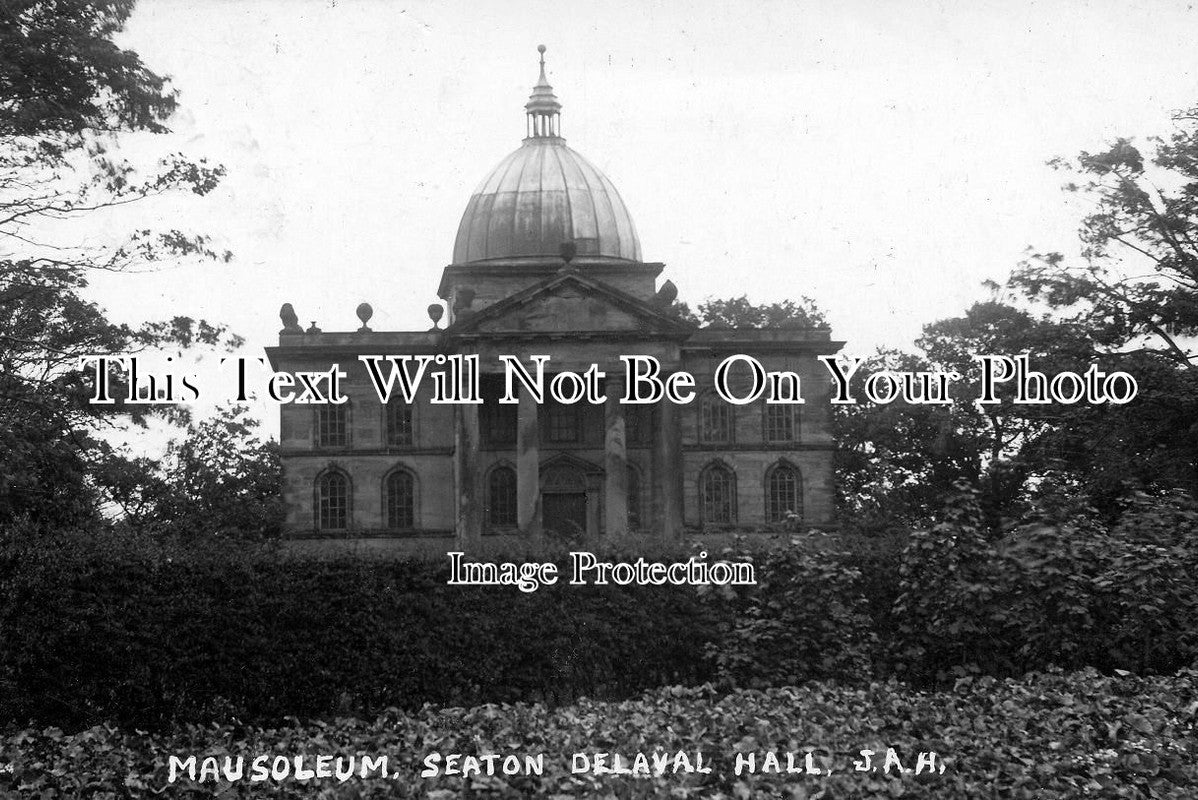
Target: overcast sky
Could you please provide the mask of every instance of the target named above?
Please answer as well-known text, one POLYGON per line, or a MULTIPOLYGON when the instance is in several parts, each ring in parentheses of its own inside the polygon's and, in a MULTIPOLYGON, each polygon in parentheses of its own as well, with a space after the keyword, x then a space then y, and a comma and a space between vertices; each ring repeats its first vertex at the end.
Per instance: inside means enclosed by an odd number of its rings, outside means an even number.
POLYGON ((646 260, 662 261, 685 301, 747 294, 757 302, 811 295, 827 310, 835 335, 860 354, 884 344, 908 345, 923 326, 986 296, 980 281, 1004 278, 1029 246, 1076 253, 1078 208, 1069 204, 1047 159, 1101 147, 1115 136, 1166 132, 1170 110, 1197 103, 1198 13, 1186 2, 742 2, 738 3, 552 2, 405 3, 362 0, 141 0, 122 41, 178 87, 182 107, 170 136, 134 146, 205 156, 228 166, 222 189, 199 201, 160 202, 137 210, 137 221, 205 231, 235 254, 234 262, 97 280, 94 291, 118 318, 136 320, 183 312, 229 323, 257 349, 277 341, 279 305, 291 301, 305 326, 314 319, 325 331, 357 328, 354 307, 363 300, 375 306, 374 329, 422 329, 468 196, 486 173, 521 142, 524 104, 537 76, 537 44, 546 43, 549 79, 563 105, 562 130, 567 142, 612 178, 635 220, 646 260))

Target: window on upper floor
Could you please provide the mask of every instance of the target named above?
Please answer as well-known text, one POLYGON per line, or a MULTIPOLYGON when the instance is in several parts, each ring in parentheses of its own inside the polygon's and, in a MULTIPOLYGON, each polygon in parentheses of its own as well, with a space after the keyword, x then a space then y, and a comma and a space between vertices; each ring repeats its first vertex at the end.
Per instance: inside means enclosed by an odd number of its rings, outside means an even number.
POLYGON ((484 374, 480 382, 480 393, 484 402, 479 408, 480 439, 484 446, 495 448, 514 446, 517 440, 518 404, 502 404, 498 402, 504 391, 502 375, 484 374))
POLYGON ((317 447, 348 447, 350 440, 349 411, 348 402, 340 404, 328 404, 317 406, 316 411, 316 424, 315 439, 317 447))
POLYGON ((399 398, 392 398, 385 407, 385 426, 386 444, 390 446, 409 447, 415 444, 413 411, 413 407, 399 398))
POLYGON ((734 441, 733 414, 733 407, 714 392, 709 392, 703 396, 700 403, 699 438, 701 443, 716 444, 729 444, 734 441))
POLYGON ((580 422, 581 416, 578 405, 570 405, 559 403, 549 403, 544 406, 547 417, 547 437, 549 442, 558 443, 572 443, 580 441, 581 437, 580 422))
POLYGON ((763 418, 763 438, 766 443, 785 443, 798 441, 798 406, 791 404, 768 404, 764 404, 763 418))
POLYGON ((624 409, 625 415, 625 439, 627 447, 645 447, 650 445, 650 432, 652 428, 650 421, 652 411, 651 407, 642 405, 626 405, 624 409))

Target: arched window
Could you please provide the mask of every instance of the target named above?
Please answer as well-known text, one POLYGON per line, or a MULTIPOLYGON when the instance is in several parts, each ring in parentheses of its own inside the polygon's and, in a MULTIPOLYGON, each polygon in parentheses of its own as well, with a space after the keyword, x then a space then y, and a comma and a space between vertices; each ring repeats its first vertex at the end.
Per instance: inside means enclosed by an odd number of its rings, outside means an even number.
POLYGON ((517 479, 515 471, 510 467, 501 465, 496 467, 491 471, 488 483, 488 520, 491 526, 508 527, 517 525, 517 479))
POLYGON ((630 463, 627 467, 626 490, 627 502, 628 529, 632 531, 641 530, 641 482, 639 470, 630 463))
POLYGON ((387 475, 384 481, 384 507, 387 528, 394 530, 409 530, 416 528, 415 515, 415 481, 412 474, 402 469, 396 469, 387 475))
POLYGON ((768 443, 784 443, 797 441, 798 427, 798 410, 796 405, 790 404, 765 404, 763 421, 764 425, 763 438, 768 443))
POLYGON ((766 506, 765 510, 767 522, 784 522, 791 513, 801 519, 803 514, 802 479, 798 468, 786 462, 779 462, 766 473, 766 506))
POLYGON ((316 443, 317 447, 344 447, 349 445, 348 403, 340 404, 325 404, 317 407, 316 443))
POLYGON ((318 530, 345 530, 349 524, 350 480, 345 474, 334 470, 325 473, 318 478, 316 488, 315 517, 315 525, 318 530))
POLYGON ((413 408, 401 398, 392 398, 385 407, 385 417, 386 445, 405 447, 414 445, 413 408))
POLYGON ((703 396, 700 406, 700 422, 699 437, 701 442, 705 443, 720 444, 733 442, 733 413, 731 405, 714 392, 710 392, 703 396))
POLYGON ((735 523, 737 518, 736 497, 736 478, 732 470, 727 465, 716 462, 709 465, 701 472, 699 482, 700 506, 702 522, 706 524, 728 524, 735 523))

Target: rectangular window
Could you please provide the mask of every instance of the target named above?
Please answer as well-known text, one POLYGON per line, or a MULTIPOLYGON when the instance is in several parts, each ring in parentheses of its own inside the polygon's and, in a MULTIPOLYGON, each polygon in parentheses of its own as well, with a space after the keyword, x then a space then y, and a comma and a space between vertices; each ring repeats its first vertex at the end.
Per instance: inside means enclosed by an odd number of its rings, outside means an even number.
POLYGON ((578 408, 574 405, 552 404, 547 407, 548 421, 548 441, 559 443, 569 443, 579 441, 580 437, 578 408))
POLYGON ((720 444, 731 443, 733 439, 732 430, 732 416, 730 406, 722 399, 713 393, 705 396, 700 407, 700 440, 705 443, 720 444))
POLYGON ((644 447, 649 445, 649 434, 650 426, 647 421, 650 410, 648 407, 636 405, 625 405, 625 438, 627 447, 644 447))
POLYGON ((485 415, 486 427, 484 434, 484 441, 491 446, 498 446, 515 445, 517 438, 517 405, 500 404, 496 402, 489 406, 485 415))
POLYGON ((412 407, 399 399, 391 399, 386 408, 386 443, 391 446, 412 446, 414 442, 414 433, 412 407))
POLYGON ((317 420, 316 441, 317 447, 344 447, 349 445, 349 433, 347 404, 343 403, 338 405, 330 404, 319 406, 317 410, 317 420))
POLYGON ((498 401, 503 395, 504 386, 501 375, 486 374, 481 377, 480 386, 480 393, 484 403, 479 409, 480 435, 484 446, 493 447, 506 447, 514 445, 517 441, 518 409, 517 404, 502 404, 498 401))
POLYGON ((764 412, 764 438, 766 442, 775 443, 796 442, 796 411, 793 405, 785 404, 766 404, 764 412))

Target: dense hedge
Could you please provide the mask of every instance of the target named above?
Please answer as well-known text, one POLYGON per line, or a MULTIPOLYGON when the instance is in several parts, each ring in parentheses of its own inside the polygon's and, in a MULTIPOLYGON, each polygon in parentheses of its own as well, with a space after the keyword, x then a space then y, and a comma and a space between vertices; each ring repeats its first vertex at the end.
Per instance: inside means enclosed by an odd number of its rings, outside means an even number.
POLYGON ((269 728, 234 725, 183 726, 158 734, 103 726, 68 736, 57 729, 20 731, 0 738, 0 761, 13 765, 12 773, 0 773, 0 792, 19 790, 26 796, 134 798, 160 792, 172 797, 232 797, 420 798, 610 797, 837 798, 913 797, 952 800, 992 798, 1191 798, 1197 790, 1198 671, 1165 678, 1105 677, 1090 671, 1031 675, 1019 680, 961 679, 951 690, 921 694, 895 682, 852 688, 815 683, 800 687, 718 694, 710 689, 657 689, 632 702, 582 702, 558 708, 527 704, 403 712, 392 710, 371 722, 351 719, 269 728), (303 755, 310 769, 317 755, 387 757, 388 778, 252 781, 167 784, 169 756, 245 757, 245 776, 257 756, 303 755), (671 773, 640 778, 570 773, 572 753, 650 753, 654 750, 702 752, 711 774, 671 773), (544 775, 419 777, 426 755, 544 754, 544 775), (809 749, 823 774, 734 774, 735 754, 754 752, 760 765, 768 750, 797 753, 800 765, 809 749), (855 771, 853 762, 863 748, 876 751, 872 766, 881 767, 891 746, 908 771, 915 766, 920 752, 936 752, 944 772, 855 771))
POLYGON ((720 558, 752 558, 757 568, 758 586, 738 588, 548 586, 528 595, 512 587, 448 587, 445 561, 283 558, 269 547, 213 543, 186 546, 118 536, 9 537, 0 544, 0 722, 55 724, 71 729, 109 720, 149 727, 175 720, 237 719, 258 722, 346 713, 373 714, 385 708, 515 701, 567 702, 581 696, 618 699, 655 686, 712 681, 722 689, 759 688, 827 679, 860 683, 897 676, 920 688, 942 687, 965 675, 1013 676, 1051 666, 1164 674, 1198 661, 1198 509, 1186 498, 1140 499, 1112 524, 1079 515, 1023 525, 997 539, 984 532, 973 496, 963 492, 933 528, 896 541, 804 542, 752 553, 734 548, 720 558))
POLYGON ((783 685, 819 677, 858 681, 896 676, 925 688, 943 686, 965 675, 1014 676, 1052 666, 1076 670, 1090 665, 1106 672, 1169 673, 1198 660, 1198 506, 1187 497, 1137 498, 1115 522, 1102 522, 1085 513, 1017 525, 997 538, 985 531, 973 492, 963 491, 944 510, 936 527, 909 535, 900 548, 892 540, 858 540, 850 547, 778 549, 757 557, 762 584, 729 600, 734 610, 721 637, 708 649, 723 681, 740 686, 783 685))
POLYGON ((0 626, 6 642, 0 650, 0 719, 75 727, 108 720, 151 726, 172 719, 275 719, 351 712, 373 713, 390 706, 461 705, 512 700, 568 701, 580 695, 626 697, 647 688, 675 682, 701 683, 713 673, 701 657, 717 626, 710 616, 721 611, 703 603, 695 592, 668 587, 545 587, 529 595, 511 587, 449 587, 445 560, 428 563, 346 558, 327 560, 285 558, 273 551, 236 544, 178 547, 106 537, 90 543, 70 535, 53 542, 8 542, 0 556, 0 626))

